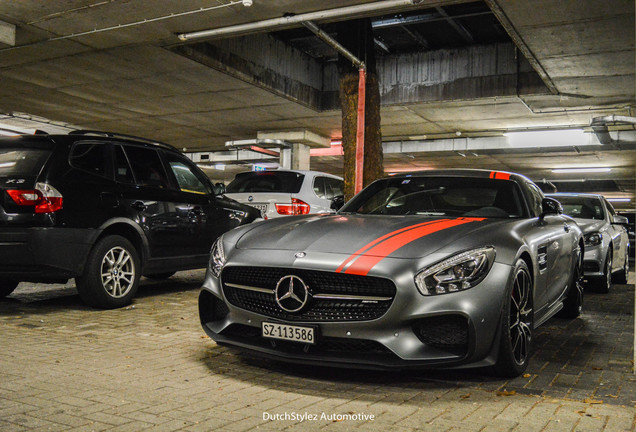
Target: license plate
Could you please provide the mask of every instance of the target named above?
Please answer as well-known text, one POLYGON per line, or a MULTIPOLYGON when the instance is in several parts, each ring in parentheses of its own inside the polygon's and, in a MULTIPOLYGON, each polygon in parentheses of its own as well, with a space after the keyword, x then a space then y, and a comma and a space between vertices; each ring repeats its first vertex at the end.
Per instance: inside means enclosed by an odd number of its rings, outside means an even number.
POLYGON ((315 329, 311 327, 306 327, 274 323, 262 322, 262 336, 268 338, 293 341, 304 343, 315 344, 315 329))
POLYGON ((264 214, 266 213, 268 208, 268 204, 248 204, 251 206, 257 209, 262 213, 264 214))

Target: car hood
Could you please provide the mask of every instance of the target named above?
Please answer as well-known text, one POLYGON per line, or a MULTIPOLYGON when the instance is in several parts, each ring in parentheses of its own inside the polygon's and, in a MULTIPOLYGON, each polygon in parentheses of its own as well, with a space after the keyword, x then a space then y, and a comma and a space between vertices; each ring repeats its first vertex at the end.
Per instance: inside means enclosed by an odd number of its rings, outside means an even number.
POLYGON ((586 234, 597 231, 601 230, 605 224, 605 220, 588 219, 574 218, 575 221, 579 227, 580 227, 584 234, 586 234))
POLYGON ((241 237, 236 244, 237 249, 267 249, 346 254, 400 258, 413 258, 425 256, 469 234, 508 221, 500 219, 468 218, 439 218, 404 216, 356 215, 312 215, 280 218, 261 223, 255 226, 241 237))

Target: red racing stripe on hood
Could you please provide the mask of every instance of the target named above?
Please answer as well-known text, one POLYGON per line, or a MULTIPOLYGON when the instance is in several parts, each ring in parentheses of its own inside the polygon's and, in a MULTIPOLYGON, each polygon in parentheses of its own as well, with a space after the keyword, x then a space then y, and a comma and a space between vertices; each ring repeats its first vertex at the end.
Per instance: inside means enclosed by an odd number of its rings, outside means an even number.
MULTIPOLYGON (((372 268, 379 262, 396 250, 418 239, 433 233, 457 226, 472 222, 485 220, 483 218, 462 218, 454 220, 442 220, 410 229, 395 235, 383 241, 369 249, 355 260, 344 273, 359 275, 367 275, 372 268)), ((338 268, 343 268, 345 263, 338 268)))
POLYGON ((415 229, 420 227, 437 223, 443 221, 447 221, 448 219, 440 220, 426 222, 410 226, 396 230, 380 237, 369 243, 361 248, 344 261, 336 270, 336 272, 341 272, 344 268, 347 265, 361 254, 370 248, 382 241, 388 238, 403 232, 415 229))

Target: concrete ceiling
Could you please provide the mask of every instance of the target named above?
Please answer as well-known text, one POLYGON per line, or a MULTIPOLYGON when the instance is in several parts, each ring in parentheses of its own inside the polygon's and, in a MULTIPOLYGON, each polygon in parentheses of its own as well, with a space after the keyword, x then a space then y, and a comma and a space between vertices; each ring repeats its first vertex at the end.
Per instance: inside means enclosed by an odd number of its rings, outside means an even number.
MULTIPOLYGON (((191 152, 222 149, 226 140, 254 138, 258 132, 306 129, 337 139, 340 135, 340 112, 336 109, 319 110, 242 77, 180 55, 178 33, 243 24, 282 16, 375 2, 371 1, 337 0, 254 0, 251 7, 227 0, 136 1, 126 0, 64 0, 43 2, 39 0, 0 1, 0 21, 17 26, 15 46, 0 45, 0 124, 19 125, 23 118, 35 118, 52 123, 39 128, 54 131, 63 130, 65 126, 114 131, 159 139, 191 152)), ((446 83, 434 97, 422 91, 418 100, 392 96, 388 83, 383 95, 382 130, 384 141, 442 138, 461 132, 463 137, 496 135, 509 129, 588 126, 592 118, 612 115, 635 116, 634 4, 623 0, 532 0, 489 0, 485 2, 525 60, 522 69, 530 83, 520 91, 495 93, 483 90, 484 80, 471 87, 459 78, 452 86, 446 83)), ((473 166, 522 172, 536 178, 553 178, 549 170, 561 166, 616 166, 611 176, 621 175, 617 192, 633 197, 636 160, 633 145, 541 154, 500 153, 467 158, 458 155, 418 153, 412 159, 390 154, 385 157, 387 172, 418 167, 473 166)), ((407 13, 457 5, 463 1, 425 0, 398 12, 407 13)), ((342 162, 338 157, 316 158, 311 167, 338 173, 342 162)), ((410 55, 435 57, 435 53, 414 53, 410 55)), ((510 73, 497 78, 501 81, 515 77, 510 73)))

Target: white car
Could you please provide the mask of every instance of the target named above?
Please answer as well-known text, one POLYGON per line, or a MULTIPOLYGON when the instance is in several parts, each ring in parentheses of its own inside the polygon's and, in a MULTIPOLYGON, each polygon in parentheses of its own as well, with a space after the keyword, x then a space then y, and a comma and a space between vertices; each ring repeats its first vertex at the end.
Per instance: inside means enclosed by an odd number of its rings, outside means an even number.
POLYGON ((225 195, 241 203, 247 204, 260 210, 263 218, 268 219, 277 217, 318 213, 331 213, 333 200, 344 196, 344 180, 340 177, 318 171, 286 170, 273 170, 269 171, 252 171, 237 174, 235 178, 226 188, 225 195))
POLYGON ((602 292, 609 292, 613 281, 622 284, 627 283, 629 268, 629 250, 630 246, 626 226, 628 222, 627 218, 617 215, 613 207, 602 195, 575 193, 556 193, 546 195, 557 200, 562 204, 564 213, 573 218, 583 231, 585 240, 584 267, 584 275, 588 282, 602 292))

